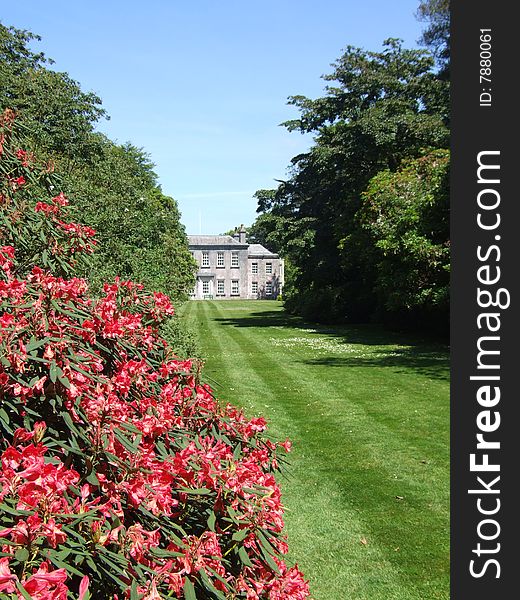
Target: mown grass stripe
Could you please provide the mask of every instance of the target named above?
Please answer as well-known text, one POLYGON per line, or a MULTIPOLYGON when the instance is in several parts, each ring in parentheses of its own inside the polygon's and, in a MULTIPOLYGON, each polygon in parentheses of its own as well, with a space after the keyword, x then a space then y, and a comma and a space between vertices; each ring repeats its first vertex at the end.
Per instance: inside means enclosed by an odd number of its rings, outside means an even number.
MULTIPOLYGON (((359 488, 352 494, 347 493, 346 499, 355 507, 361 497, 365 514, 370 501, 375 503, 376 513, 380 506, 385 506, 389 514, 380 536, 382 543, 391 545, 393 551, 396 544, 403 544, 400 540, 403 507, 395 505, 396 495, 408 499, 408 519, 422 520, 430 508, 422 496, 429 490, 402 475, 400 481, 393 480, 391 473, 384 473, 390 467, 397 470, 399 463, 385 448, 384 460, 378 460, 369 444, 361 443, 362 449, 353 465, 353 458, 357 455, 351 451, 361 442, 357 439, 346 447, 350 450, 350 464, 344 463, 348 471, 345 483, 357 472, 356 479, 361 479, 370 494, 364 494, 359 488), (366 454, 372 455, 371 460, 367 461, 366 454)), ((341 477, 343 463, 337 457, 336 443, 344 432, 344 428, 338 426, 339 420, 332 421, 322 414, 317 421, 314 415, 309 415, 307 410, 303 409, 303 417, 306 422, 314 417, 314 433, 321 432, 318 440, 316 435, 306 439, 306 448, 313 447, 315 451, 314 461, 322 462, 325 457, 327 464, 326 473, 335 472, 337 477, 341 477), (330 437, 327 451, 322 443, 330 437)), ((257 347, 251 336, 251 328, 230 327, 225 331, 238 341, 242 338, 242 346, 247 349, 245 358, 249 363, 252 370, 256 370, 262 377, 268 376, 267 382, 272 388, 280 390, 281 381, 293 386, 295 382, 289 375, 286 368, 280 367, 285 363, 279 363, 271 358, 268 353, 257 347)), ((416 557, 417 547, 413 548, 411 553, 400 547, 401 555, 390 554, 390 559, 395 558, 396 562, 401 565, 406 555, 410 554, 407 572, 412 571, 416 577, 416 557)), ((284 402, 284 410, 290 410, 292 418, 298 422, 301 418, 302 404, 301 400, 306 394, 298 394, 295 402, 284 402)), ((412 522, 412 532, 408 534, 408 545, 422 546, 422 539, 418 539, 415 533, 417 529, 412 522)), ((369 418, 364 420, 365 429, 369 431, 375 427, 369 418)), ((316 397, 316 385, 308 391, 308 398, 316 397)), ((383 439, 390 441, 395 441, 390 431, 383 439)), ((217 304, 215 308, 220 317, 222 312, 217 304)), ((434 517, 430 521, 431 528, 436 525, 434 517)), ((379 427, 379 437, 381 437, 381 427, 379 427)), ((284 398, 278 390, 278 396, 284 398)))
MULTIPOLYGON (((243 355, 250 365, 250 371, 256 371, 264 383, 268 377, 267 391, 274 391, 274 396, 281 399, 290 398, 296 399, 298 404, 305 401, 306 407, 299 406, 300 411, 312 413, 308 416, 317 417, 338 435, 353 433, 363 437, 363 441, 370 451, 372 437, 381 437, 382 430, 385 429, 385 462, 390 470, 401 467, 408 451, 413 451, 418 458, 424 456, 439 445, 442 449, 446 463, 441 467, 445 469, 448 459, 446 426, 442 436, 415 438, 415 428, 394 428, 391 423, 381 421, 379 414, 368 411, 363 404, 358 402, 359 392, 355 397, 337 383, 328 382, 320 378, 317 385, 316 374, 309 369, 298 369, 298 381, 294 377, 295 369, 290 366, 284 357, 272 358, 264 347, 260 348, 254 340, 250 329, 231 328, 222 330, 222 334, 230 333, 235 342, 235 350, 244 346, 249 350, 243 355), (338 416, 346 416, 349 420, 347 431, 338 416), (243 335, 247 330, 247 341, 243 340, 241 345, 236 335, 243 335), (412 440, 416 442, 423 442, 417 447, 411 444, 412 440), (371 423, 372 419, 378 419, 378 424, 371 423)), ((409 406, 402 411, 402 416, 411 411, 409 406)), ((411 462, 414 466, 414 480, 417 464, 419 460, 411 462)), ((391 389, 391 386, 379 384, 378 389, 385 387, 391 389)), ((220 315, 219 305, 213 308, 220 315)))
MULTIPOLYGON (((313 579, 318 578, 326 583, 321 590, 312 589, 316 598, 341 598, 345 588, 345 574, 351 571, 351 579, 355 582, 356 574, 355 562, 344 552, 348 545, 345 538, 350 535, 356 545, 367 530, 366 526, 356 518, 356 512, 351 510, 346 519, 343 501, 337 506, 338 493, 330 491, 336 484, 330 480, 325 487, 321 478, 317 479, 314 473, 310 479, 304 478, 304 490, 300 489, 299 479, 292 475, 290 480, 281 482, 284 493, 296 486, 295 499, 307 498, 308 506, 303 510, 295 504, 292 508, 291 499, 284 495, 289 507, 286 517, 288 534, 293 549, 289 558, 298 561, 305 569, 306 574, 313 579), (326 536, 316 535, 315 510, 312 506, 319 506, 321 516, 328 513, 326 536), (325 556, 315 551, 316 546, 326 542, 328 546, 325 556), (299 540, 301 551, 294 548, 299 540), (335 555, 334 560, 330 560, 330 555, 335 555), (297 517, 294 524, 292 516, 297 517)), ((237 365, 243 365, 245 356, 248 362, 258 360, 258 352, 248 344, 248 340, 237 341, 235 334, 227 329, 219 331, 221 336, 212 336, 218 353, 224 348, 233 370, 237 373, 237 365)), ((242 377, 242 389, 246 380, 248 384, 246 388, 257 397, 261 389, 261 403, 267 402, 271 405, 281 397, 276 390, 265 384, 265 374, 260 373, 254 366, 247 371, 247 379, 242 377)), ((385 557, 378 545, 374 544, 368 549, 364 548, 364 555, 372 556, 373 576, 376 580, 383 564, 385 576, 393 588, 392 579, 399 580, 399 574, 385 557)), ((294 439, 304 439, 298 431, 298 421, 289 414, 285 434, 294 439)), ((207 312, 219 314, 219 307, 209 303, 207 312)), ((283 411, 283 407, 275 413, 281 418, 283 411)), ((284 429, 277 423, 276 430, 284 429)), ((256 408, 258 414, 258 406, 253 405, 248 408, 256 408)), ((278 374, 274 373, 275 379, 280 380, 278 374)), ((397 584, 396 591, 402 588, 397 584)), ((314 457, 314 461, 323 459, 314 457)), ((238 394, 235 399, 242 397, 238 394)))

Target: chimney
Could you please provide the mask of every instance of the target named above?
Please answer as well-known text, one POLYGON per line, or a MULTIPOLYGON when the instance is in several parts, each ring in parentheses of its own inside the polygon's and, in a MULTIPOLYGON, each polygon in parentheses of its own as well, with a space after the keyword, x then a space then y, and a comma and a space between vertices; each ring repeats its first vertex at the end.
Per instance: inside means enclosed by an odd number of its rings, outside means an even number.
POLYGON ((233 239, 236 239, 234 240, 239 241, 239 237, 240 237, 237 226, 236 228, 235 226, 234 233, 232 235, 233 239))
POLYGON ((246 229, 242 223, 238 232, 239 236, 239 242, 242 244, 246 244, 246 229))

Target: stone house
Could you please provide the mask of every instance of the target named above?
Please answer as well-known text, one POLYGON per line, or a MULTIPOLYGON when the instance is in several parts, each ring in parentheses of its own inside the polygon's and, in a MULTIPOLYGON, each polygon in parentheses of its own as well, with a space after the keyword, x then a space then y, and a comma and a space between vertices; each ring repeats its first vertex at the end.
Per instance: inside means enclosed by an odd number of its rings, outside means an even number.
POLYGON ((284 268, 283 259, 260 244, 249 244, 246 239, 246 230, 243 225, 232 235, 188 235, 189 248, 199 267, 196 278, 196 285, 191 295, 191 299, 275 299, 280 295, 284 281, 284 268))

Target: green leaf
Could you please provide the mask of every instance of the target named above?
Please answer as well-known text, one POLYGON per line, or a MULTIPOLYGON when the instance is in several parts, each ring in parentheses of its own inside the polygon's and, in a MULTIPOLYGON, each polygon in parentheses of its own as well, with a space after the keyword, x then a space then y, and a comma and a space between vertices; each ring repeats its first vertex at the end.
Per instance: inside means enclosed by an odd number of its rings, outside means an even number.
POLYGON ((211 511, 207 520, 207 523, 210 530, 214 532, 215 530, 216 516, 214 511, 211 511))
POLYGON ((138 443, 132 442, 118 429, 114 429, 114 434, 117 439, 130 453, 135 454, 139 451, 138 443))
POLYGON ((216 579, 217 579, 223 583, 226 587, 228 586, 228 582, 220 575, 213 569, 207 565, 206 564, 205 569, 216 579))
POLYGON ((197 598, 193 584, 190 580, 186 578, 183 589, 184 590, 185 600, 197 600, 197 598))
POLYGON ((249 533, 249 529, 245 528, 241 529, 240 529, 233 534, 232 536, 232 540, 235 541, 239 542, 243 540, 249 533))
POLYGON ((279 569, 277 564, 273 559, 271 554, 268 548, 273 548, 262 535, 263 539, 260 536, 260 532, 258 532, 258 535, 260 543, 260 549, 265 561, 269 566, 275 573, 279 573, 279 569))
POLYGON ((166 550, 159 548, 155 547, 151 547, 149 550, 150 554, 162 558, 174 558, 184 556, 184 554, 182 553, 166 550))
POLYGON ((98 558, 100 562, 105 564, 100 564, 99 567, 103 572, 121 587, 121 589, 127 589, 127 585, 114 573, 121 573, 121 567, 100 553, 98 558))
POLYGON ((130 600, 139 600, 139 596, 137 588, 137 582, 134 578, 130 589, 130 600))
POLYGON ((252 567, 253 565, 246 550, 242 545, 238 550, 238 554, 240 559, 243 564, 247 566, 252 567))
POLYGON ((120 422, 119 425, 122 428, 132 433, 139 434, 143 433, 138 429, 138 428, 131 423, 127 422, 120 422))
POLYGON ((12 434, 14 430, 11 426, 11 420, 6 412, 3 408, 0 408, 0 419, 2 422, 4 427, 7 431, 7 433, 12 434))
POLYGON ((98 572, 98 566, 96 562, 90 557, 92 556, 87 555, 86 558, 87 565, 89 566, 92 571, 93 572, 97 574, 98 572))
POLYGON ((200 569, 199 573, 201 580, 204 586, 210 592, 217 598, 220 600, 226 600, 226 596, 219 590, 214 586, 204 569, 200 569))
POLYGON ((65 569, 69 573, 83 577, 84 573, 81 572, 68 563, 62 562, 57 556, 55 552, 49 551, 48 553, 48 557, 50 560, 56 567, 65 569))
POLYGON ((58 372, 58 379, 66 389, 70 389, 70 382, 68 378, 64 376, 63 371, 62 373, 61 368, 58 372), (61 370, 61 375, 60 373, 61 370))
POLYGON ((69 548, 65 547, 65 548, 56 553, 55 555, 59 560, 64 561, 69 555, 72 551, 72 548, 69 548))
POLYGON ((5 502, 0 504, 0 511, 4 511, 10 514, 17 516, 28 516, 34 513, 32 511, 20 510, 15 509, 9 506, 5 503, 5 502))
POLYGON ((277 551, 271 544, 260 530, 256 530, 258 531, 256 533, 261 544, 266 550, 268 552, 271 554, 277 554, 277 551))
POLYGON ((194 489, 186 488, 178 488, 179 492, 188 494, 193 495, 206 495, 211 494, 212 490, 205 488, 198 488, 194 489))
POLYGON ((240 445, 237 445, 233 453, 233 459, 236 461, 241 457, 242 453, 242 449, 240 445))
POLYGON ((237 514, 231 506, 227 506, 226 509, 232 522, 236 524, 239 524, 239 519, 237 518, 237 514))
POLYGON ((57 379, 57 365, 55 361, 52 361, 51 365, 50 363, 49 375, 51 382, 55 383, 57 379))
POLYGON ((49 339, 48 337, 44 337, 43 339, 37 339, 33 336, 29 342, 26 346, 26 351, 29 353, 47 343, 48 343, 49 339))
POLYGON ((86 481, 91 484, 95 486, 99 486, 100 484, 95 472, 93 471, 86 477, 86 481))
POLYGON ((20 547, 15 553, 15 559, 19 561, 20 562, 25 562, 29 557, 29 551, 24 547, 20 547))
MULTIPOLYGON (((89 442, 88 438, 78 429, 75 423, 74 423, 70 414, 67 410, 63 410, 60 414, 64 421, 71 431, 73 433, 78 437, 79 437, 85 441, 89 442)), ((74 440, 70 438, 70 443, 74 445, 74 440)))

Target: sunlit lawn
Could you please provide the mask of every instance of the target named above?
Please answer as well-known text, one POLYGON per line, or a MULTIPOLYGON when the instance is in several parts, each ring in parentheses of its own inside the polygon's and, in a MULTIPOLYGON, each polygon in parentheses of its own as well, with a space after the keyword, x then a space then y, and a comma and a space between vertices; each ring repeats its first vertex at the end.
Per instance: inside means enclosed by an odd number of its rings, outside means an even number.
POLYGON ((449 598, 449 372, 447 346, 369 326, 345 327, 319 327, 285 315, 277 301, 192 301, 183 308, 184 317, 198 333, 206 364, 204 372, 222 399, 244 407, 250 416, 261 414, 268 418, 272 435, 281 439, 290 438, 294 445, 287 477, 281 479, 291 560, 297 561, 311 583, 311 590, 316 600, 428 600, 449 598))

